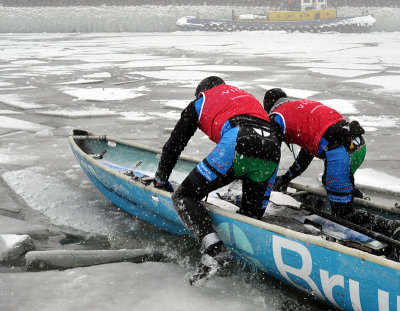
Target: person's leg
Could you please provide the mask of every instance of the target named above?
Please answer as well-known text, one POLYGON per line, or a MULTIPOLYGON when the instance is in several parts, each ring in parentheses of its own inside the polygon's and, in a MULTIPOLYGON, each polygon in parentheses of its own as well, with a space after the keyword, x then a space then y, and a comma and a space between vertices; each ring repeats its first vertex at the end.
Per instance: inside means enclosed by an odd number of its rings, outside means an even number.
POLYGON ((353 211, 352 205, 353 199, 353 193, 354 179, 351 171, 350 162, 350 158, 344 146, 338 146, 340 147, 326 151, 325 167, 324 174, 322 179, 328 195, 331 205, 332 214, 342 218, 353 211))
POLYGON ((258 219, 261 219, 268 204, 270 195, 277 173, 280 157, 280 143, 276 137, 268 128, 242 127, 239 132, 236 147, 236 152, 234 160, 233 167, 236 176, 240 177, 243 181, 242 192, 242 203, 238 213, 258 219))
POLYGON ((196 167, 187 177, 178 188, 172 196, 173 204, 181 220, 185 226, 193 235, 198 242, 201 243, 201 249, 205 250, 214 244, 220 241, 215 231, 212 227, 211 220, 208 213, 200 202, 208 193, 228 184, 233 181, 235 177, 232 167, 238 130, 236 127, 224 135, 219 143, 207 157, 200 163, 196 167))
POLYGON ((387 218, 362 210, 355 210, 353 206, 353 198, 354 180, 353 173, 361 164, 365 156, 365 144, 363 149, 361 145, 358 154, 354 153, 348 153, 345 148, 341 146, 326 153, 325 168, 323 179, 331 205, 332 214, 372 230, 388 236, 392 236, 400 226, 400 221, 387 219, 387 218), (350 158, 355 154, 356 160, 354 161, 350 158))
POLYGON ((273 185, 275 181, 276 176, 278 169, 276 168, 275 172, 271 175, 269 179, 263 182, 257 182, 249 178, 244 179, 242 188, 243 194, 242 199, 242 203, 238 213, 257 219, 262 219, 269 201, 273 185))
MULTIPOLYGON (((207 180, 201 172, 196 167, 186 178, 173 194, 172 199, 174 207, 177 212, 180 219, 185 226, 193 235, 200 244, 207 235, 216 232, 212 227, 211 220, 208 213, 200 201, 210 192, 232 182, 235 178, 232 173, 222 176, 217 177, 211 181, 207 180)), ((202 163, 206 166, 210 166, 205 158, 202 163)))
POLYGON ((181 220, 186 227, 194 236, 201 245, 200 251, 203 255, 197 272, 191 276, 190 283, 195 286, 198 286, 217 272, 219 268, 229 263, 231 259, 231 255, 228 249, 224 245, 213 228, 209 214, 200 202, 208 193, 232 182, 236 177, 233 171, 232 166, 235 150, 235 145, 238 129, 233 129, 224 135, 220 142, 208 156, 200 163, 196 167, 187 177, 172 196, 173 204, 181 220))

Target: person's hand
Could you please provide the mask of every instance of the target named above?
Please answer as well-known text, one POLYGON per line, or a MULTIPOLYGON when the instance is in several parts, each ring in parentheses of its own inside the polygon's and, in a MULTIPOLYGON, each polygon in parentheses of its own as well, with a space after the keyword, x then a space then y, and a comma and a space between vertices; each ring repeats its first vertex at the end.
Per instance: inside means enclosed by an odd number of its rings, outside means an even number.
POLYGON ((163 181, 158 179, 156 175, 155 178, 153 180, 153 184, 156 188, 170 192, 174 192, 174 191, 173 187, 169 181, 163 181))
POLYGON ((291 178, 289 174, 285 173, 287 174, 285 174, 281 176, 277 176, 275 182, 273 189, 273 191, 286 192, 288 185, 292 178, 291 178))

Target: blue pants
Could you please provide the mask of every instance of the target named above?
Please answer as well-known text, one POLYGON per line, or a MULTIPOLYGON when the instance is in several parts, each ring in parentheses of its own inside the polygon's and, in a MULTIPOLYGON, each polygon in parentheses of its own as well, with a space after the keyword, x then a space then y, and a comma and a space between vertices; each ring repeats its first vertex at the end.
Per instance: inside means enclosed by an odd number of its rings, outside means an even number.
POLYGON ((340 145, 339 147, 331 150, 329 150, 325 153, 326 157, 325 162, 325 171, 323 177, 323 181, 327 191, 328 197, 331 202, 344 204, 351 203, 353 199, 352 193, 354 186, 354 178, 351 169, 350 157, 345 147, 340 145))

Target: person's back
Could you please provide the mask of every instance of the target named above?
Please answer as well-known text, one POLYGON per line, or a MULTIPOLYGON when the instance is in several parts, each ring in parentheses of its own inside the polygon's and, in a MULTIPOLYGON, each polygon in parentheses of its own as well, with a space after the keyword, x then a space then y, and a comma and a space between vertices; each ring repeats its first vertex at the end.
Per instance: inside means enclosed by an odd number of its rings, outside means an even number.
POLYGON ((285 142, 289 144, 295 144, 308 151, 313 155, 318 157, 319 154, 318 149, 321 139, 329 127, 340 122, 344 121, 343 117, 335 110, 319 102, 306 99, 300 99, 302 100, 290 101, 283 101, 271 109, 271 114, 278 123, 278 118, 283 118, 285 128, 284 137, 285 142))
POLYGON ((268 116, 259 101, 251 94, 243 90, 233 86, 225 84, 222 84, 203 92, 201 98, 196 101, 196 110, 199 111, 199 128, 213 141, 217 143, 219 142, 221 135, 221 131, 226 122, 231 118, 236 116, 245 115, 254 117, 260 119, 259 122, 263 124, 262 120, 269 122, 268 116))

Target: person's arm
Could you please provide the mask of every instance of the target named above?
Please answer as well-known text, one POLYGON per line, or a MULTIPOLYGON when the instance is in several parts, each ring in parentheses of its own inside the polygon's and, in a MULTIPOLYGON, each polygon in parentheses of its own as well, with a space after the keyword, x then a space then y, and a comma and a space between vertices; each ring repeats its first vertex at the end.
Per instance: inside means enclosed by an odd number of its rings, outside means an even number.
POLYGON ((198 127, 198 115, 195 108, 195 102, 193 101, 185 108, 181 114, 181 117, 175 126, 168 140, 165 144, 162 150, 161 158, 155 176, 156 181, 161 182, 169 181, 168 180, 173 169, 181 153, 186 146, 190 139, 194 134, 198 127))
POLYGON ((312 161, 314 157, 311 153, 304 149, 301 149, 293 164, 284 175, 280 176, 277 177, 276 180, 274 188, 275 191, 286 191, 286 189, 290 181, 298 176, 300 176, 308 167, 312 161))
POLYGON ((308 167, 312 161, 314 157, 311 153, 304 149, 301 149, 295 161, 291 167, 289 168, 288 172, 292 180, 296 177, 301 175, 308 167))

